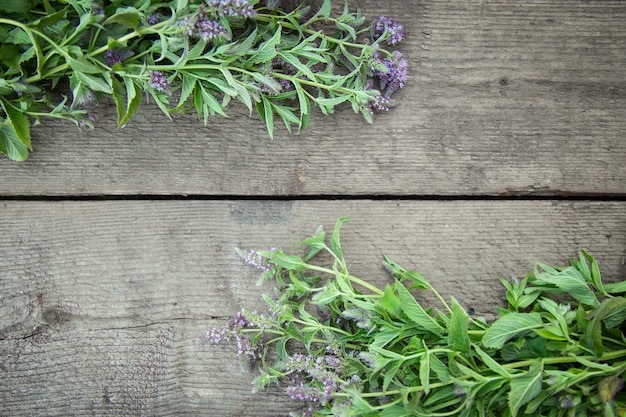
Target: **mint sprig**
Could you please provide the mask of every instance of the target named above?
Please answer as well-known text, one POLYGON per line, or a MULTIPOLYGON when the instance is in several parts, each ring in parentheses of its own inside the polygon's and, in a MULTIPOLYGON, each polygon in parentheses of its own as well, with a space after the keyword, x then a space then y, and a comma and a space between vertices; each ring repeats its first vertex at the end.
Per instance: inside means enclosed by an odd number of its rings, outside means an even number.
POLYGON ((36 125, 44 116, 70 120, 80 127, 93 127, 93 120, 87 111, 89 104, 107 97, 114 100, 120 128, 130 120, 146 97, 154 101, 168 118, 172 113, 194 111, 206 126, 211 115, 227 116, 227 108, 232 100, 241 101, 251 113, 256 111, 265 123, 269 136, 273 138, 276 120, 281 120, 289 132, 301 131, 307 127, 313 106, 318 107, 326 116, 345 103, 371 123, 374 112, 387 110, 395 104, 390 96, 407 82, 407 61, 400 52, 384 49, 399 42, 404 36, 403 26, 385 15, 369 22, 359 11, 351 11, 347 5, 338 17, 332 16, 331 0, 325 0, 316 14, 303 5, 290 11, 280 9, 274 1, 245 0, 163 1, 144 0, 138 1, 116 0, 103 4, 90 0, 34 0, 27 3, 0 2, 0 150, 14 160, 25 160, 32 149, 30 137, 31 119, 36 125))
POLYGON ((275 295, 265 297, 270 312, 261 314, 242 311, 224 327, 211 330, 207 336, 213 343, 236 339, 244 370, 257 364, 260 374, 254 382, 257 392, 274 385, 302 404, 291 415, 314 416, 502 416, 507 417, 530 416, 623 416, 626 412, 626 394, 623 390, 623 380, 626 373, 626 313, 625 282, 603 284, 595 258, 584 251, 565 268, 540 264, 522 280, 501 280, 505 290, 506 308, 497 308, 498 318, 493 323, 474 316, 453 297, 447 302, 423 276, 412 270, 407 270, 385 257, 383 264, 391 274, 392 282, 380 289, 349 273, 340 243, 339 229, 347 219, 339 219, 328 243, 322 227, 311 237, 301 242, 308 249, 305 256, 288 254, 279 249, 264 251, 239 251, 246 261, 262 270, 262 281, 273 279, 277 285, 275 295), (416 300, 413 290, 430 291, 441 305, 425 308, 416 300), (315 261, 321 253, 322 265, 315 261))

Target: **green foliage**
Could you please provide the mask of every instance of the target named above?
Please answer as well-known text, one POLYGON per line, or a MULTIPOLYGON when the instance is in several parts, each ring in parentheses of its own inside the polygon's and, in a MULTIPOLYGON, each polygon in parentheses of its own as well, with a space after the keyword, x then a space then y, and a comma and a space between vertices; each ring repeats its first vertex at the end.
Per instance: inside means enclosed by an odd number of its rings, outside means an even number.
POLYGON ((394 279, 381 290, 348 273, 339 238, 340 227, 348 219, 339 219, 328 244, 322 227, 313 236, 300 242, 309 251, 305 257, 285 253, 281 250, 262 252, 279 286, 274 297, 266 297, 273 315, 261 325, 248 325, 237 331, 238 337, 253 337, 266 340, 260 345, 261 375, 255 382, 257 390, 278 383, 292 398, 304 401, 303 409, 315 416, 542 416, 547 417, 626 416, 626 393, 622 391, 626 362, 626 297, 611 289, 623 287, 621 283, 603 285, 595 259, 582 250, 579 258, 564 269, 540 264, 521 281, 503 281, 509 308, 499 310, 500 317, 491 323, 469 315, 454 297, 449 303, 417 272, 405 269, 386 257, 383 263, 394 279), (412 293, 414 289, 429 291, 443 304, 443 310, 422 307, 412 293), (271 361, 268 352, 275 345, 278 361, 271 361), (331 261, 328 267, 312 262, 316 259, 331 261))
POLYGON ((237 99, 252 112, 256 110, 266 125, 269 136, 273 137, 277 119, 282 121, 288 131, 301 131, 307 127, 313 107, 317 106, 323 114, 331 114, 337 106, 347 103, 371 123, 374 110, 391 105, 389 87, 374 86, 378 67, 396 54, 383 49, 383 43, 390 44, 391 31, 374 32, 359 11, 352 12, 346 7, 341 15, 332 17, 331 0, 326 0, 318 12, 312 16, 308 7, 301 6, 289 12, 269 5, 275 1, 223 1, 237 7, 248 7, 246 12, 230 14, 220 10, 215 1, 157 0, 99 2, 88 0, 46 0, 4 1, 0 5, 0 151, 16 162, 26 159, 31 149, 30 127, 44 116, 70 120, 80 127, 93 127, 86 109, 92 102, 105 98, 112 98, 117 110, 118 126, 124 126, 137 111, 143 101, 152 100, 169 119, 172 113, 194 111, 206 126, 211 115, 227 116, 228 103, 237 99))

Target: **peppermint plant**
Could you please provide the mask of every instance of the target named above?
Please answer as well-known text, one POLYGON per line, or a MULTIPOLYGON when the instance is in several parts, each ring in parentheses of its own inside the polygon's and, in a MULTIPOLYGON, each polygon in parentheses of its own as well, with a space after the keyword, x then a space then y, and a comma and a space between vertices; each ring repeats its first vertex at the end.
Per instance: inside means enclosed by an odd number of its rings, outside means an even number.
POLYGON ((283 9, 277 0, 115 0, 104 2, 89 0, 31 0, 27 2, 0 1, 0 151, 17 161, 25 160, 32 149, 30 127, 46 117, 69 120, 82 128, 93 127, 94 121, 88 110, 89 104, 108 97, 115 103, 119 127, 125 126, 146 99, 152 100, 169 119, 172 113, 194 111, 206 126, 211 115, 227 116, 227 107, 234 100, 243 103, 250 113, 256 112, 266 125, 269 136, 273 138, 276 121, 282 121, 289 132, 306 129, 314 106, 327 116, 339 105, 349 106, 371 123, 375 112, 389 110, 395 103, 391 96, 407 82, 407 61, 399 51, 389 49, 404 38, 404 28, 394 19, 384 16, 369 20, 358 11, 352 11, 347 4, 338 16, 334 16, 331 0, 325 0, 315 12, 304 4, 293 10, 283 9))
POLYGON ((243 369, 256 369, 255 390, 262 393, 269 386, 277 387, 296 402, 291 416, 360 416, 405 417, 409 416, 552 417, 613 417, 626 415, 626 393, 622 388, 626 372, 626 338, 624 334, 626 319, 626 282, 604 283, 595 259, 584 251, 566 267, 553 267, 539 263, 524 279, 502 280, 506 307, 496 307, 498 318, 489 323, 453 298, 447 300, 420 274, 384 257, 383 266, 390 272, 390 282, 380 289, 349 272, 340 242, 339 231, 346 219, 339 219, 329 240, 322 228, 301 243, 306 248, 305 255, 288 254, 279 249, 260 251, 239 251, 245 261, 261 270, 261 281, 275 280, 275 294, 264 297, 268 307, 266 314, 242 310, 224 326, 210 330, 206 336, 213 343, 235 343, 243 369), (415 291, 429 291, 440 304, 426 307, 417 301, 415 291))

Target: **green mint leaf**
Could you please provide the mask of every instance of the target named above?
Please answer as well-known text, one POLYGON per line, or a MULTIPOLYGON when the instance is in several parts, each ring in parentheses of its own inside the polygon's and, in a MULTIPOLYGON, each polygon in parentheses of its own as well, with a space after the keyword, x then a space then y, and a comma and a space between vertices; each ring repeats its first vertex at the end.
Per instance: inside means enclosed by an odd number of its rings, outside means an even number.
POLYGON ((118 127, 126 111, 125 89, 123 84, 116 77, 112 77, 112 97, 114 101, 116 108, 118 123, 118 127))
POLYGON ((388 312, 394 316, 398 316, 402 310, 401 302, 399 298, 395 293, 392 285, 387 285, 384 290, 384 295, 377 300, 377 305, 384 310, 388 312))
POLYGON ((316 77, 309 67, 301 62, 298 58, 291 53, 285 50, 281 50, 277 55, 281 58, 286 62, 290 64, 312 81, 317 82, 316 77))
MULTIPOLYGON (((343 224, 352 220, 349 218, 343 217, 338 219, 336 223, 330 240, 332 253, 333 252, 339 259, 343 260, 343 252, 341 248, 340 239, 340 230, 343 224)), ((344 266, 346 265, 341 265, 344 266)))
POLYGON ((306 266, 304 262, 300 257, 293 255, 287 255, 280 251, 277 251, 272 254, 271 259, 272 262, 281 267, 290 270, 295 270, 300 269, 306 266))
POLYGON ((511 375, 499 362, 487 353, 481 349, 478 345, 474 344, 472 346, 474 350, 480 358, 481 361, 492 371, 506 379, 510 379, 511 375))
POLYGON ((532 330, 543 326, 543 322, 539 313, 522 313, 512 312, 495 321, 489 329, 485 333, 482 339, 482 343, 485 348, 501 349, 506 342, 511 339, 522 335, 532 330))
POLYGON ((512 417, 516 417, 521 407, 529 402, 541 392, 542 382, 543 367, 541 362, 537 362, 530 366, 528 371, 521 375, 513 377, 510 382, 509 401, 509 409, 512 417))
POLYGON ((551 267, 539 263, 535 265, 534 274, 538 283, 543 284, 548 284, 558 288, 567 294, 573 297, 584 304, 593 307, 597 307, 599 303, 596 296, 590 289, 581 272, 575 268, 571 266, 560 271, 558 271, 551 267))
POLYGON ((324 0, 323 4, 322 5, 318 11, 311 20, 315 20, 321 18, 327 18, 330 16, 332 9, 332 4, 331 0, 324 0))
POLYGON ((431 367, 430 358, 431 356, 429 352, 427 352, 420 358, 419 373, 419 379, 420 383, 424 390, 424 393, 428 395, 430 392, 430 373, 431 367))
POLYGON ((266 125, 269 137, 273 140, 274 136, 273 135, 274 129, 273 116, 272 103, 265 95, 261 96, 262 101, 257 103, 257 109, 266 125))
POLYGON ((12 161, 23 161, 27 159, 28 155, 28 148, 18 137, 13 127, 5 120, 4 123, 0 124, 0 151, 8 156, 12 161))
POLYGON ((439 335, 443 333, 446 330, 434 320, 419 304, 407 289, 403 285, 398 283, 396 287, 401 303, 402 311, 406 314, 408 318, 418 326, 429 332, 439 335))
POLYGON ((136 8, 132 7, 126 7, 124 8, 118 8, 112 16, 105 20, 104 25, 112 24, 116 23, 126 27, 135 29, 138 25, 140 14, 136 8))
POLYGON ((626 293, 626 279, 625 281, 613 283, 605 284, 604 283, 604 287, 607 292, 611 294, 621 294, 626 293))
POLYGON ((268 40, 262 43, 256 51, 252 51, 252 55, 247 59, 246 66, 254 64, 269 62, 276 57, 277 53, 277 45, 279 44, 281 37, 281 31, 279 27, 272 37, 268 40))
POLYGON ((626 299, 622 297, 612 297, 604 300, 597 309, 594 310, 585 317, 589 322, 582 340, 587 346, 592 349, 597 357, 602 356, 604 349, 602 326, 613 328, 620 326, 626 319, 626 299))
POLYGON ((448 326, 448 343, 452 349, 468 355, 470 351, 470 342, 468 334, 468 328, 469 318, 463 308, 459 304, 455 298, 451 296, 452 309, 448 326))
POLYGON ((0 0, 0 10, 10 13, 25 13, 29 11, 33 6, 36 0, 23 0, 19 1, 13 0, 0 0))
POLYGON ((108 73, 104 73, 103 76, 106 74, 109 79, 105 80, 99 77, 77 71, 73 73, 79 81, 83 84, 90 89, 94 91, 99 91, 108 94, 113 95, 112 81, 108 73))
POLYGON ((282 105, 274 104, 274 109, 278 115, 282 118, 288 131, 291 132, 291 124, 299 124, 299 119, 291 108, 282 105))
MULTIPOLYGON (((6 115, 6 120, 11 127, 19 141, 28 149, 32 149, 31 147, 30 124, 27 116, 8 102, 3 99, 0 99, 0 104, 6 115)), ((17 152, 22 156, 24 152, 17 152)))
POLYGON ((118 127, 123 127, 138 110, 140 106, 142 98, 141 89, 137 84, 135 84, 131 78, 124 78, 124 83, 126 91, 126 100, 127 100, 125 113, 121 119, 118 119, 118 127))

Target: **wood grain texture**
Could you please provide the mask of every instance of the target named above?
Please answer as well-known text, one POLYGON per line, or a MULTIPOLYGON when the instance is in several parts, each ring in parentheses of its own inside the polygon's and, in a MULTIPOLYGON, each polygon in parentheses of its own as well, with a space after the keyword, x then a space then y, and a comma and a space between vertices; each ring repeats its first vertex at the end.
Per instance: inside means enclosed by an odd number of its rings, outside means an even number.
POLYGON ((219 417, 286 416, 292 404, 276 390, 262 396, 249 393, 252 375, 240 372, 233 345, 215 346, 202 342, 202 335, 241 308, 262 309, 261 294, 271 291, 271 286, 255 287, 257 274, 236 257, 234 247, 250 248, 285 247, 310 235, 320 223, 330 230, 338 216, 354 217, 343 229, 342 241, 351 273, 381 286, 389 279, 380 266, 382 251, 402 265, 422 272, 445 296, 452 294, 465 306, 474 308, 478 314, 489 315, 502 296, 497 277, 523 276, 536 261, 562 265, 582 246, 597 257, 605 279, 626 280, 626 202, 482 201, 231 201, 210 201, 3 202, 0 206, 0 375, 0 415, 23 416, 41 415, 50 416, 86 415, 101 416, 214 416, 219 417))
POLYGON ((410 82, 398 95, 399 107, 379 116, 372 127, 346 108, 327 118, 316 113, 308 131, 296 137, 279 128, 274 142, 269 140, 257 115, 249 116, 241 104, 229 109, 230 119, 212 118, 207 129, 192 115, 176 115, 171 123, 154 106, 146 105, 124 129, 116 129, 114 108, 104 103, 94 111, 97 129, 81 132, 65 124, 48 121, 33 130, 34 152, 28 162, 19 165, 0 158, 0 195, 196 194, 209 195, 561 195, 623 195, 626 190, 626 145, 622 135, 626 128, 626 82, 623 75, 626 64, 626 2, 620 1, 555 1, 535 0, 520 2, 497 0, 466 1, 448 0, 416 1, 392 0, 384 2, 365 0, 355 2, 369 18, 384 14, 397 17, 406 27, 407 39, 400 47, 410 62, 410 82))

